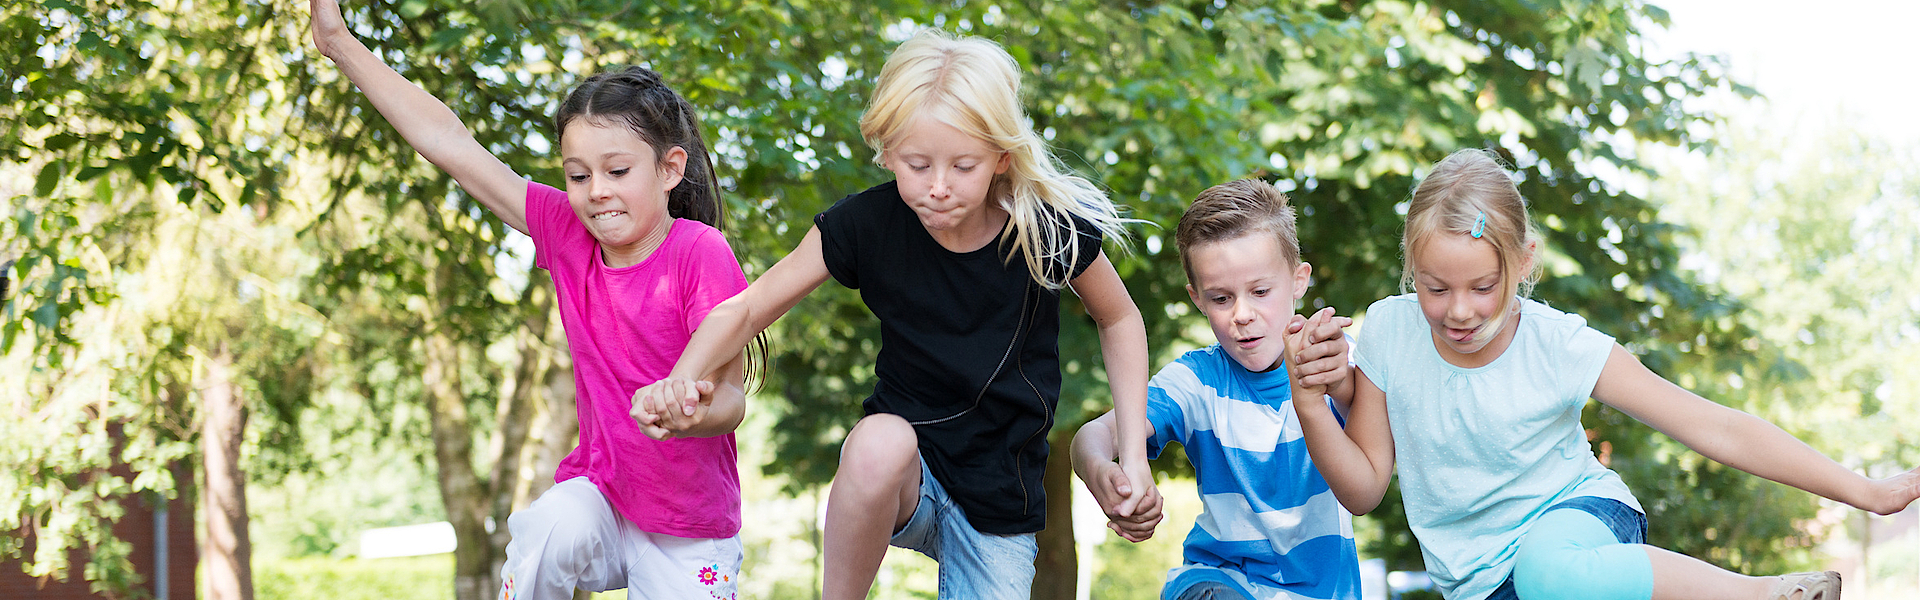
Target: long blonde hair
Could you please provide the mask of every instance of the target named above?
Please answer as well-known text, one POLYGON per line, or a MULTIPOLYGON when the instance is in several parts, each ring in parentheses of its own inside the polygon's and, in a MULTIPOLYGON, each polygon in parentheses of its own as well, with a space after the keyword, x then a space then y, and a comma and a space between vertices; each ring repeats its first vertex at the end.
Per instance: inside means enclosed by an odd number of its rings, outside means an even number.
POLYGON ((1481 336, 1499 335, 1519 298, 1529 294, 1540 273, 1540 261, 1532 260, 1531 249, 1540 238, 1527 215, 1527 207, 1511 176, 1492 152, 1482 149, 1464 149, 1455 152, 1439 162, 1417 187, 1410 202, 1402 245, 1404 259, 1401 283, 1402 294, 1414 290, 1414 250, 1438 234, 1472 235, 1491 244, 1500 261, 1500 286, 1504 294, 1492 327, 1482 327, 1481 336))
POLYGON ((1073 275, 1070 267, 1080 263, 1079 245, 1073 242, 1071 216, 1085 219, 1108 238, 1125 245, 1124 217, 1102 189, 1062 168, 1032 127, 1019 102, 1020 75, 1017 63, 998 43, 975 37, 956 38, 936 29, 923 30, 894 50, 883 67, 869 107, 860 120, 861 135, 875 151, 875 163, 883 163, 888 148, 899 141, 916 115, 928 114, 1011 157, 1008 171, 995 177, 987 196, 1009 213, 1011 253, 1023 253, 1033 279, 1051 290, 1065 287, 1073 275), (1050 268, 1055 263, 1069 268, 1050 268))

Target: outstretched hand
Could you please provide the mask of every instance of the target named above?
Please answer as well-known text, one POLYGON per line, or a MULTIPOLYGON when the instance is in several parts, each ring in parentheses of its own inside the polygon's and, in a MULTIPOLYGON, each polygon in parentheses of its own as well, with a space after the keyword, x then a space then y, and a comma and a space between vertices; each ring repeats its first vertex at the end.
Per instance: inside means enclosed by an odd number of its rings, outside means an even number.
POLYGON ((1873 494, 1856 507, 1884 516, 1899 512, 1920 498, 1920 467, 1885 479, 1872 480, 1873 494))
POLYGON ((702 423, 711 405, 715 384, 711 381, 670 378, 657 381, 634 392, 630 414, 645 435, 656 440, 670 440, 685 434, 689 429, 702 423))

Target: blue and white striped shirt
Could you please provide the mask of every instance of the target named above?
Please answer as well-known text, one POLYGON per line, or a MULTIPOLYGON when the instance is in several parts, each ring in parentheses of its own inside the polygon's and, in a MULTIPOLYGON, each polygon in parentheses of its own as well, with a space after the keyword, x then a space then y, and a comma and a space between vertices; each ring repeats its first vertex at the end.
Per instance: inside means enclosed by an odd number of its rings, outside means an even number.
POLYGON ((1353 600, 1360 596, 1358 562, 1350 515, 1338 502, 1311 461, 1291 401, 1290 388, 1283 368, 1262 374, 1245 370, 1218 345, 1189 352, 1160 370, 1150 381, 1147 414, 1153 430, 1148 440, 1148 454, 1157 458, 1168 442, 1181 442, 1196 470, 1203 511, 1184 544, 1184 564, 1170 571, 1162 598, 1172 598, 1191 585, 1206 581, 1222 582, 1257 600, 1284 599, 1353 600))

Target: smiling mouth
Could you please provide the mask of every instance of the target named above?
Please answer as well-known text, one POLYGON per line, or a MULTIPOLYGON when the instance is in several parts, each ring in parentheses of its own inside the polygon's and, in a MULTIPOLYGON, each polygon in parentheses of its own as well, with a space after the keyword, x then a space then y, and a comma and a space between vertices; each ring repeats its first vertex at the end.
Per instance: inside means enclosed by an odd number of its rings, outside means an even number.
POLYGON ((597 221, 603 221, 617 216, 627 214, 623 211, 607 211, 592 215, 590 219, 597 221))
POLYGON ((1458 343, 1464 343, 1472 340, 1479 328, 1477 327, 1465 329, 1448 327, 1447 332, 1449 339, 1458 343))

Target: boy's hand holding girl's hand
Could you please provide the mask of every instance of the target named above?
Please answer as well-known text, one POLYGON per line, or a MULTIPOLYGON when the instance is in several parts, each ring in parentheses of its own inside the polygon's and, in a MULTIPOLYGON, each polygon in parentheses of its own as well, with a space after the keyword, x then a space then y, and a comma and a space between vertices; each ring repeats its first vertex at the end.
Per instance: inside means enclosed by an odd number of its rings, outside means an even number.
POLYGON ((670 377, 643 387, 634 393, 630 413, 644 434, 655 440, 671 440, 703 422, 712 403, 715 384, 709 381, 670 377))
POLYGON ((1131 477, 1119 462, 1107 462, 1098 467, 1099 471, 1094 477, 1086 479, 1089 490, 1102 510, 1109 518, 1108 527, 1125 540, 1138 543, 1152 537, 1155 527, 1164 517, 1162 511, 1163 499, 1152 482, 1150 473, 1131 477), (1145 485, 1134 485, 1134 481, 1145 481, 1145 485))
POLYGON ((1284 361, 1290 380, 1296 388, 1317 394, 1325 394, 1330 387, 1337 387, 1348 378, 1351 371, 1349 357, 1350 347, 1342 330, 1353 323, 1351 318, 1336 316, 1332 307, 1325 307, 1310 317, 1294 315, 1289 323, 1284 337, 1286 346, 1284 361))

